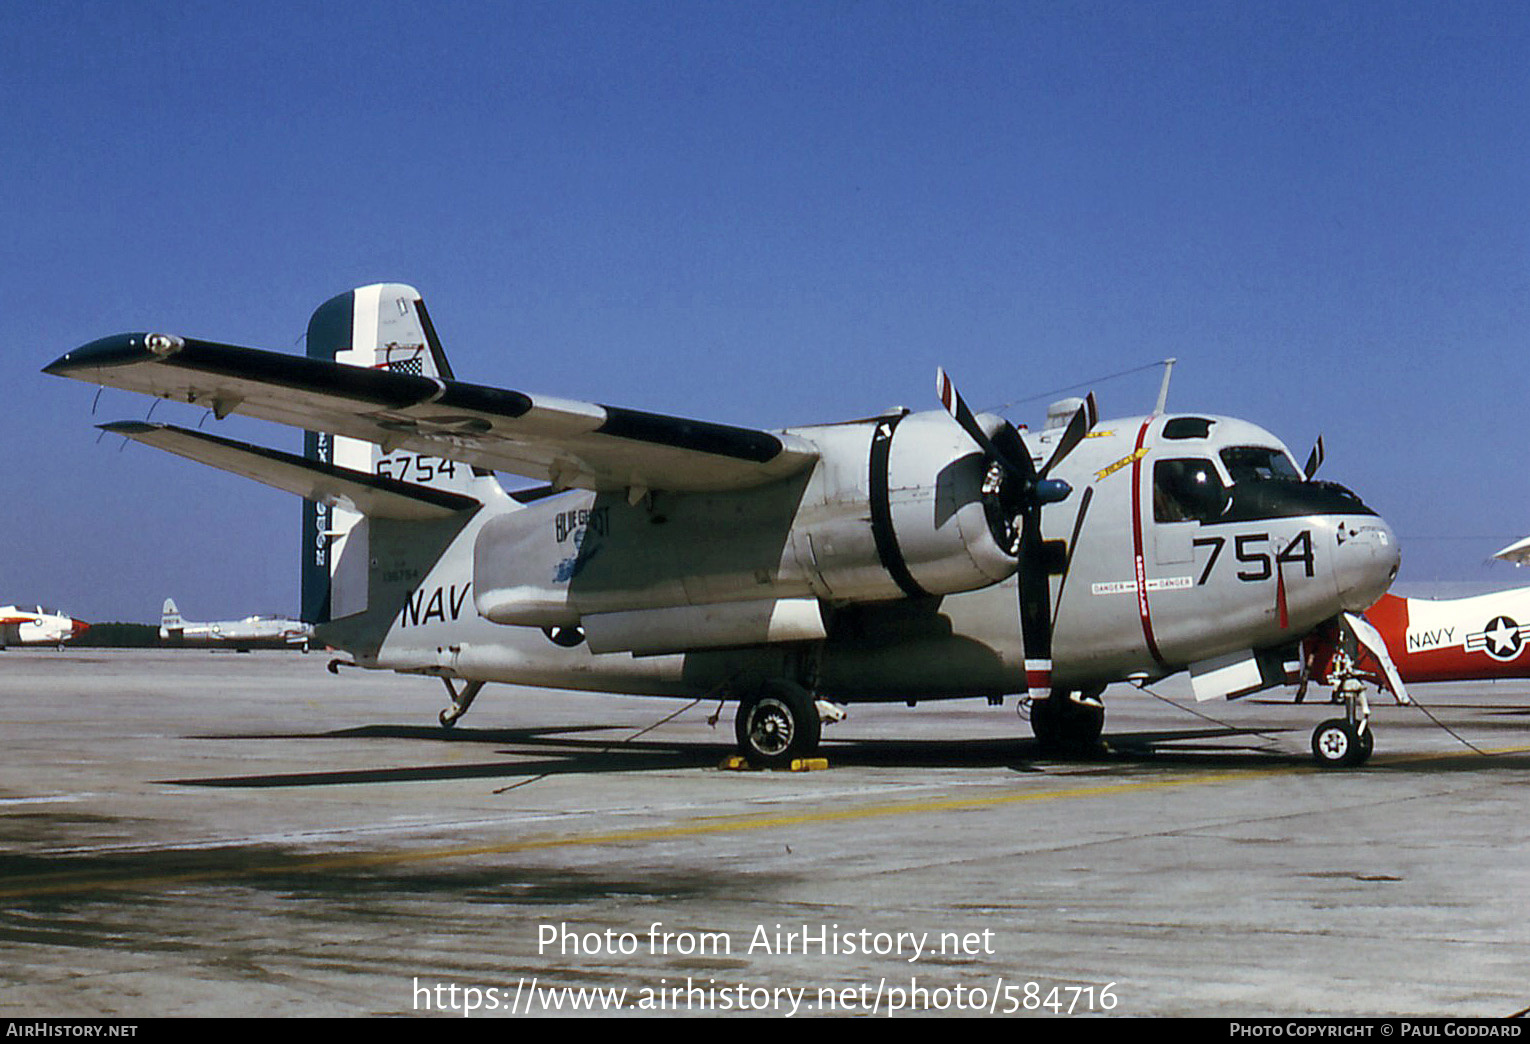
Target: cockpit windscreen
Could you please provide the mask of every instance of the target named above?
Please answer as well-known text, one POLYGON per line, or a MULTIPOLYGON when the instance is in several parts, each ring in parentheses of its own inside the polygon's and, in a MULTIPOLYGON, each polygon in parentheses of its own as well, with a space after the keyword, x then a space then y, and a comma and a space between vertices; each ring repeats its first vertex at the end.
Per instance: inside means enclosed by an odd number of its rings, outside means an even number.
POLYGON ((1234 485, 1249 482, 1258 482, 1274 479, 1301 482, 1303 477, 1283 450, 1267 447, 1246 446, 1224 448, 1219 455, 1234 485))

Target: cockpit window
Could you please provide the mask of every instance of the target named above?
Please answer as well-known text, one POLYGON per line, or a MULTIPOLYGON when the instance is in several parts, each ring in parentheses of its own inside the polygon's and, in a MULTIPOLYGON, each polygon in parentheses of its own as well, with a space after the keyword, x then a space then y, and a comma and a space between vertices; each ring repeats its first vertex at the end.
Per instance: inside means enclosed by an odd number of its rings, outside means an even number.
POLYGON ((1228 495, 1212 461, 1205 459, 1170 459, 1157 461, 1154 468, 1154 517, 1156 522, 1216 521, 1227 507, 1228 495))
POLYGON ((1176 417, 1168 420, 1165 424, 1163 430, 1163 437, 1172 440, 1197 439, 1204 439, 1208 437, 1213 423, 1210 419, 1194 417, 1176 417))
POLYGON ((1229 447, 1221 451, 1220 456, 1234 484, 1275 479, 1300 482, 1304 477, 1295 467, 1287 454, 1280 450, 1267 447, 1229 447))

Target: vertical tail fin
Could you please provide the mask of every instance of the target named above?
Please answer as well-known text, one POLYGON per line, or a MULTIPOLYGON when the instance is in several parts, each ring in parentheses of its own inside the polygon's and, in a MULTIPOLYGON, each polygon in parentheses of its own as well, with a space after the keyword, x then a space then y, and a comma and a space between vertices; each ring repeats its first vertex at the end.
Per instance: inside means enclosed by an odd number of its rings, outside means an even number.
POLYGON ((184 621, 173 599, 168 598, 163 602, 160 634, 161 638, 177 637, 184 629, 184 621))
MULTIPOLYGON (((453 380, 453 373, 418 290, 404 284, 375 284, 343 293, 325 302, 312 314, 307 331, 307 355, 357 366, 453 380)), ((353 511, 305 500, 303 508, 302 559, 302 619, 319 624, 366 611, 369 563, 369 526, 365 517, 353 511)), ((311 431, 304 434, 306 457, 369 473, 380 473, 419 485, 466 494, 477 476, 490 474, 463 464, 403 451, 385 455, 375 443, 311 431)))

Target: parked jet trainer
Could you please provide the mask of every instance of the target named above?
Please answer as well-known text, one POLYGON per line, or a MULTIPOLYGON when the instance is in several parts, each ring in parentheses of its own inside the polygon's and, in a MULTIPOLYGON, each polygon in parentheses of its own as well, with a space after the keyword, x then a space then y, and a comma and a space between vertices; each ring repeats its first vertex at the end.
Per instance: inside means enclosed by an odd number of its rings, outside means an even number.
POLYGON ((248 652, 256 648, 300 649, 307 653, 312 639, 312 625, 280 616, 253 615, 238 620, 203 622, 185 621, 174 600, 167 598, 163 604, 159 639, 167 645, 213 648, 232 648, 240 652, 248 652))
POLYGON ((61 649, 63 644, 88 630, 90 625, 56 609, 35 605, 0 607, 0 649, 13 645, 54 645, 61 649))
MULTIPOLYGON (((1404 598, 1388 593, 1364 614, 1381 637, 1398 674, 1405 683, 1530 678, 1530 586, 1453 599, 1404 598)), ((1306 640, 1305 653, 1313 680, 1323 681, 1337 638, 1322 629, 1306 640)), ((1370 679, 1381 685, 1380 665, 1362 660, 1361 665, 1370 679)))
MULTIPOLYGON (((306 358, 153 332, 108 336, 60 357, 45 372, 307 429, 304 457, 164 424, 117 422, 104 429, 304 496, 303 613, 320 641, 347 652, 359 666, 441 676, 453 701, 440 720, 450 726, 489 682, 737 701, 736 740, 753 763, 779 766, 816 749, 828 704, 1027 694, 1035 734, 1045 745, 1090 746, 1100 737, 1105 686, 1190 670, 1198 699, 1240 695, 1284 681, 1283 663, 1310 631, 1336 620, 1367 641, 1359 614, 1385 593, 1400 563, 1391 529, 1346 488, 1302 474, 1280 440, 1248 422, 1211 415, 1160 415, 1098 422, 1091 399, 1055 405, 1042 432, 1023 435, 999 416, 972 413, 942 372, 936 386, 945 409, 767 432, 492 388, 456 380, 417 291, 392 283, 365 287, 328 300, 309 321, 306 358), (507 494, 490 469, 525 475, 546 485, 507 494)), ((1362 697, 1313 736, 1324 764, 1357 764, 1372 748, 1362 697)))

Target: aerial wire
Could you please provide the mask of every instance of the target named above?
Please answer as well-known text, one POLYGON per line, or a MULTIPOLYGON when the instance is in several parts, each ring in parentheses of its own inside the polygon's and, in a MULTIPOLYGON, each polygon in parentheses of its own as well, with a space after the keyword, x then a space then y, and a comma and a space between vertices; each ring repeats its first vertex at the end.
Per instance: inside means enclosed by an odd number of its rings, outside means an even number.
POLYGON ((987 408, 981 412, 1000 413, 1015 406, 1045 399, 1068 392, 1082 390, 1122 378, 1151 370, 1158 367, 1172 367, 1175 359, 1164 359, 1107 375, 1097 377, 1074 384, 1010 401, 999 405, 987 408))

